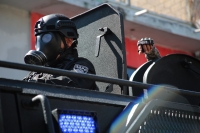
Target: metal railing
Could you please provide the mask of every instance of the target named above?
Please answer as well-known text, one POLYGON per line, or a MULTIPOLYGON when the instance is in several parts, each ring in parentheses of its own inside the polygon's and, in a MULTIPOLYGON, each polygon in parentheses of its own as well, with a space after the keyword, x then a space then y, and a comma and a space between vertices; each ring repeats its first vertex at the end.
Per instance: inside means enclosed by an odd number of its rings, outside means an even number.
POLYGON ((167 90, 172 91, 179 94, 179 93, 184 94, 195 96, 200 96, 200 92, 196 92, 192 91, 179 89, 165 86, 156 85, 144 83, 133 81, 108 77, 106 77, 90 74, 79 73, 73 72, 66 70, 59 69, 47 67, 43 67, 34 65, 24 64, 10 62, 4 61, 0 61, 0 67, 12 68, 13 69, 23 70, 30 71, 41 72, 58 75, 75 77, 80 78, 90 79, 90 80, 102 82, 109 83, 111 83, 124 86, 129 86, 141 88, 141 89, 153 87, 162 87, 162 88, 167 90))

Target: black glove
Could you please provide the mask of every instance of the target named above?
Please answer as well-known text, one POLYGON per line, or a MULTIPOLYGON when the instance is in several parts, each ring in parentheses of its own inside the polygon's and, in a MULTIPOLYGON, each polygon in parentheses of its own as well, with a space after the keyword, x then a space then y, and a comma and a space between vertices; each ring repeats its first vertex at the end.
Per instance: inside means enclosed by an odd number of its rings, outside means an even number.
POLYGON ((143 38, 137 42, 137 46, 142 45, 152 45, 153 47, 154 43, 153 39, 149 38, 143 38))
MULTIPOLYGON (((149 38, 145 37, 147 38, 143 38, 137 42, 137 46, 141 45, 142 47, 142 53, 145 52, 143 46, 144 45, 149 45, 154 46, 154 42, 153 39, 149 38)), ((139 50, 138 51, 139 53, 139 50)))

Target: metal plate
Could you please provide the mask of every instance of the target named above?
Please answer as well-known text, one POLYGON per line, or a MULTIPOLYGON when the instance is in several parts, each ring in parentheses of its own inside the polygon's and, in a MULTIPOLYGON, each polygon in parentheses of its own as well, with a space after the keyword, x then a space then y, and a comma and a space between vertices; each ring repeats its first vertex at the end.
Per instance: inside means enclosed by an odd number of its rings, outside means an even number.
MULTIPOLYGON (((72 19, 75 23, 78 29, 79 36, 78 41, 78 48, 79 56, 81 57, 85 57, 91 61, 94 65, 96 70, 96 74, 102 76, 115 78, 126 79, 127 74, 126 73, 126 57, 124 41, 124 27, 123 22, 122 15, 108 4, 103 4, 84 13, 74 17, 72 19), (104 34, 104 32, 99 30, 101 28, 109 28, 108 32, 99 39, 97 36, 104 34)), ((104 92, 109 84, 107 83, 101 83, 97 82, 97 84, 99 88, 99 90, 104 92)), ((116 93, 121 94, 121 90, 119 86, 114 86, 114 92, 112 93, 116 93)))

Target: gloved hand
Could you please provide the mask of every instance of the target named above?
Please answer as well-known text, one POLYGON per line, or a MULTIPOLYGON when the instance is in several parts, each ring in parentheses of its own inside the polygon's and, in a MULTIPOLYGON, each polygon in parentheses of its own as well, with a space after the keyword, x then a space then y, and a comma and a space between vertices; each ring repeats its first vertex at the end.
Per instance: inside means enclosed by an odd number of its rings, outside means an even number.
POLYGON ((152 50, 154 46, 154 43, 153 39, 149 38, 143 38, 137 42, 138 49, 138 53, 140 54, 143 53, 147 54, 152 50))

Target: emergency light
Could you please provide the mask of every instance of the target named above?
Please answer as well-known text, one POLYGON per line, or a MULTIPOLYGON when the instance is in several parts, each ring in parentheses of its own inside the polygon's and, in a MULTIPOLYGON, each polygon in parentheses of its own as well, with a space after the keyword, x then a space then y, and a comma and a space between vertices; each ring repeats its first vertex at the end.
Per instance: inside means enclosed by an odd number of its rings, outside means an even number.
POLYGON ((52 111, 52 113, 56 121, 55 124, 56 130, 60 132, 58 133, 99 133, 97 124, 97 120, 96 113, 94 112, 85 111, 73 110, 68 110, 56 109, 52 111))

